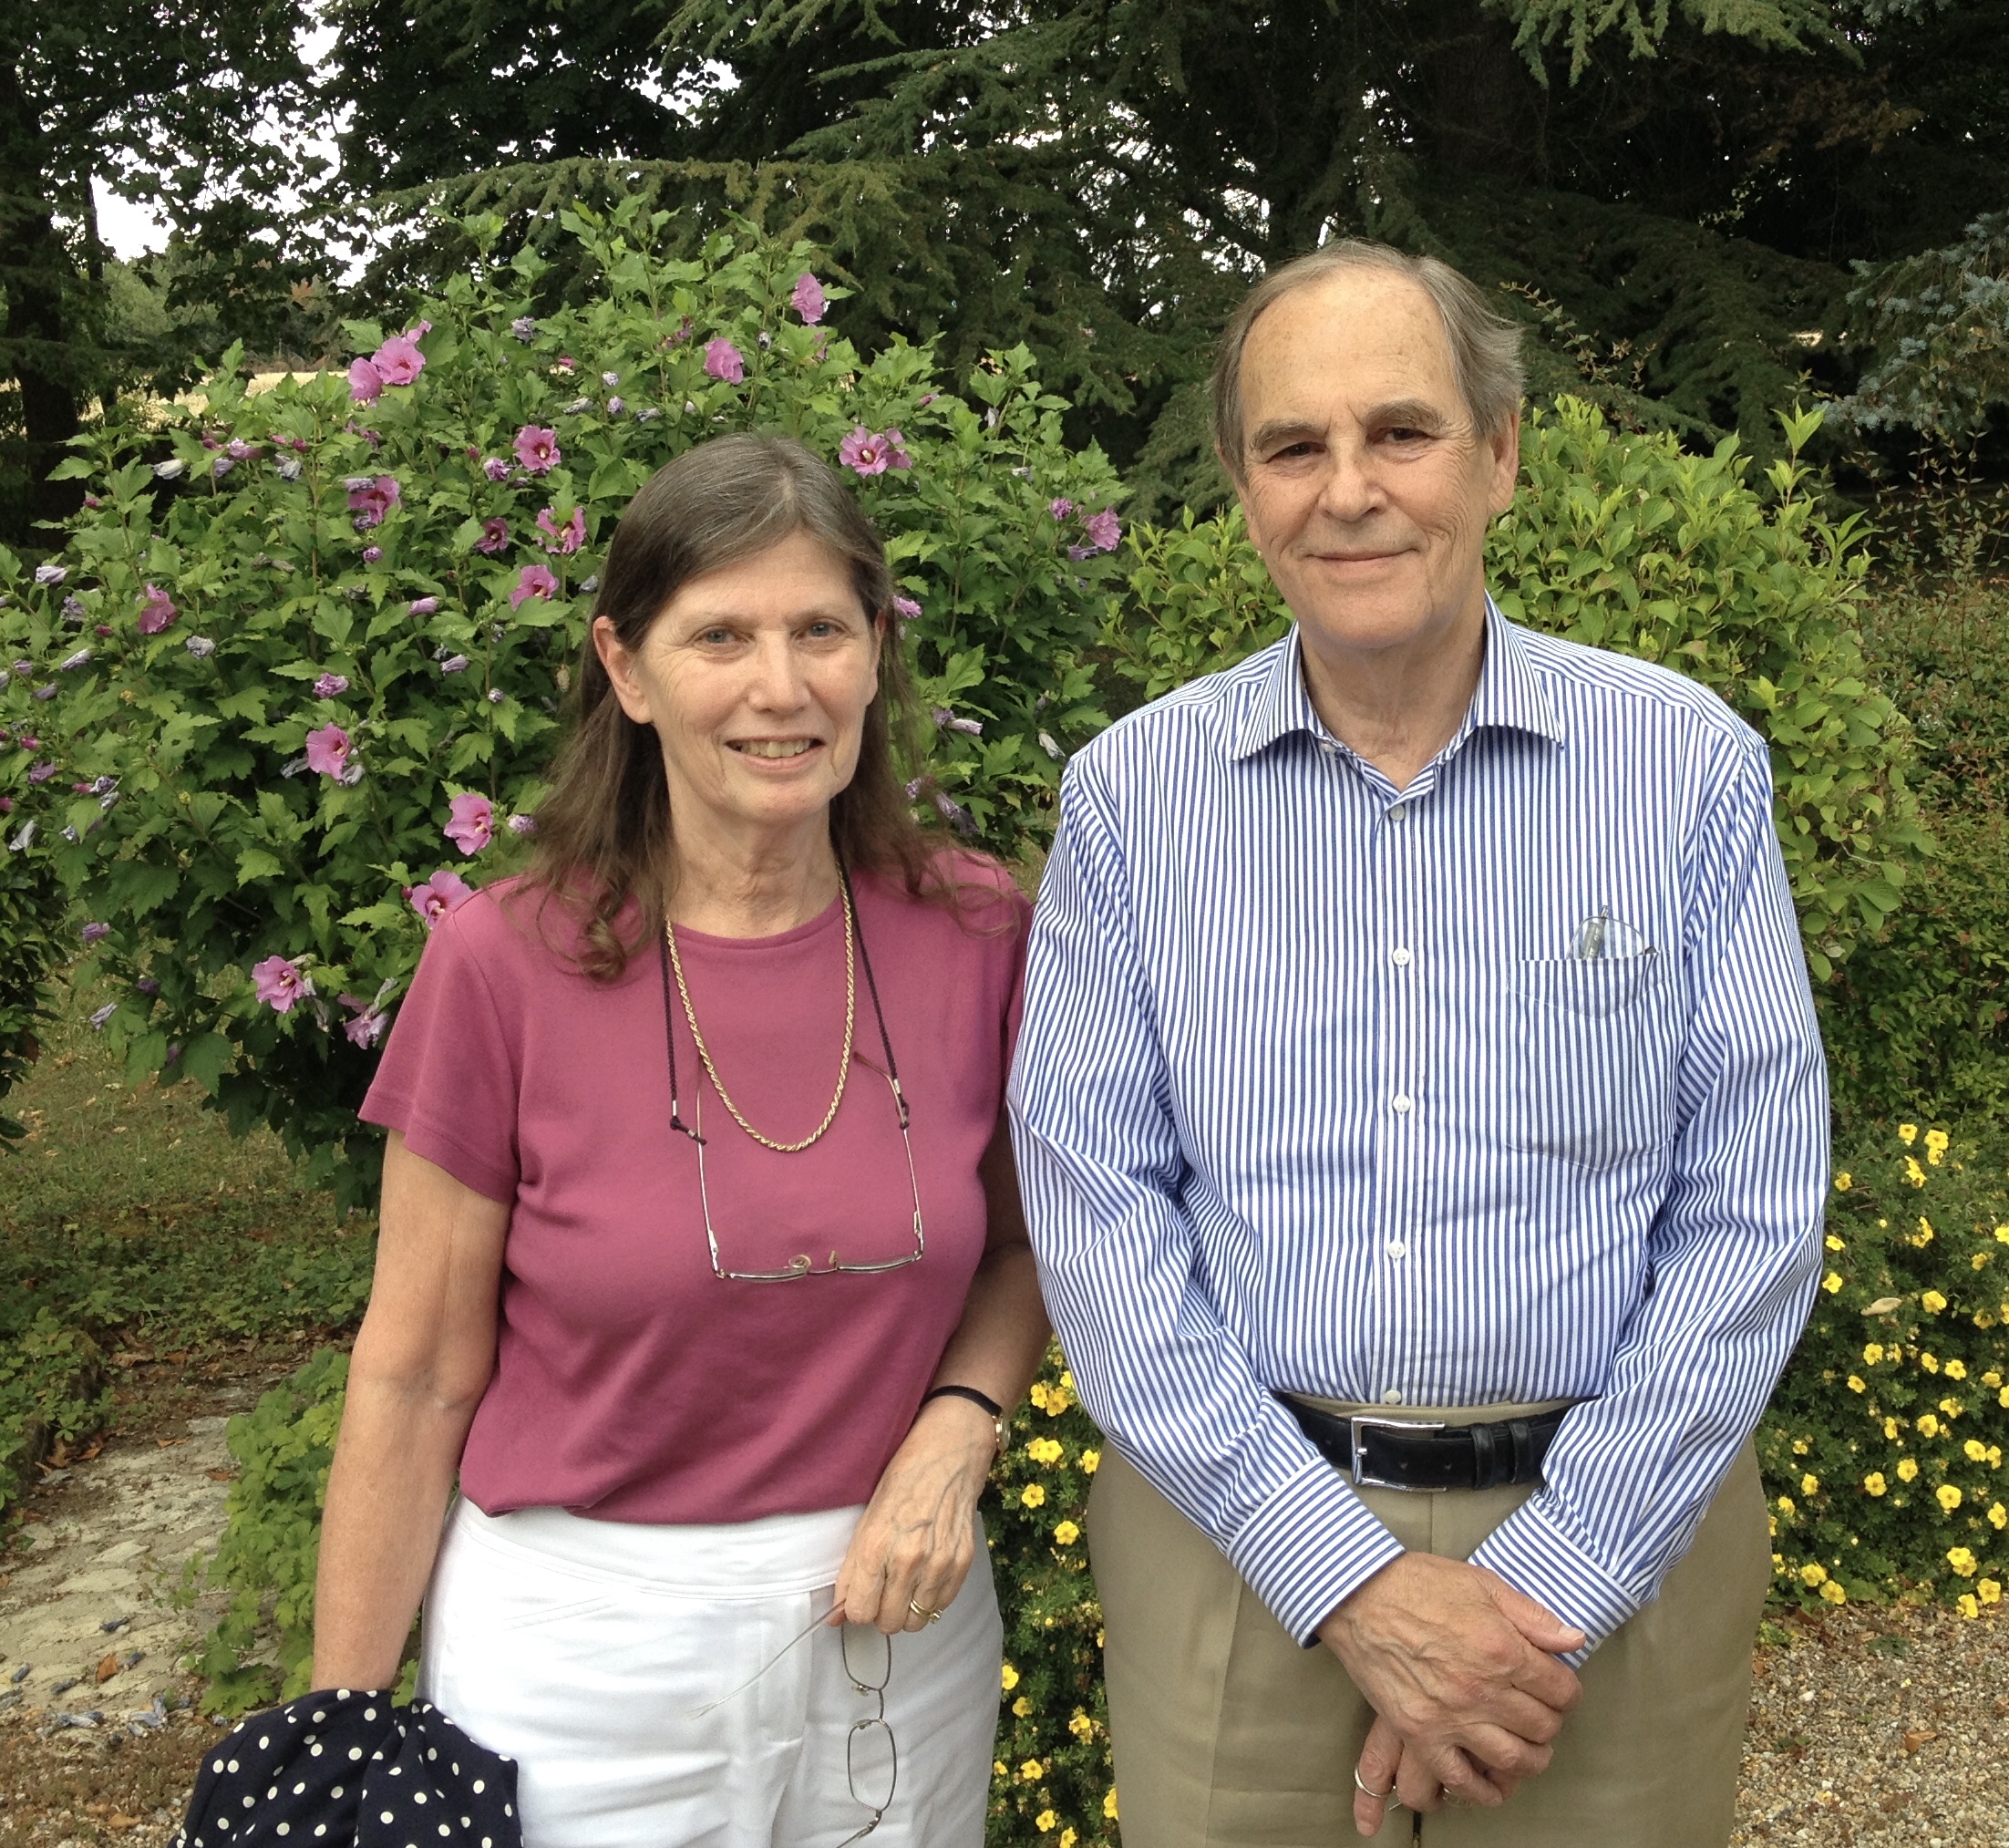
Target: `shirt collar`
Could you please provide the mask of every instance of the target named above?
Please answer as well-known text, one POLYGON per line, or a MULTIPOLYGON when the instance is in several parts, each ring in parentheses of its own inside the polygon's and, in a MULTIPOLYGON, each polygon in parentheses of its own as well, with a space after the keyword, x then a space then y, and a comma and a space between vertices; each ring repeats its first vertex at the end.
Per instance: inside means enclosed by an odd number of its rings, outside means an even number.
MULTIPOLYGON (((1465 718, 1448 750, 1457 748, 1474 731, 1487 728, 1521 730, 1561 745, 1563 732, 1532 659, 1523 632, 1505 619, 1489 594, 1487 601, 1487 647, 1480 677, 1465 718)), ((1256 683, 1229 755, 1234 760, 1252 757, 1292 732, 1303 731, 1323 743, 1332 737, 1313 706, 1303 678, 1301 633, 1295 624, 1256 683)))

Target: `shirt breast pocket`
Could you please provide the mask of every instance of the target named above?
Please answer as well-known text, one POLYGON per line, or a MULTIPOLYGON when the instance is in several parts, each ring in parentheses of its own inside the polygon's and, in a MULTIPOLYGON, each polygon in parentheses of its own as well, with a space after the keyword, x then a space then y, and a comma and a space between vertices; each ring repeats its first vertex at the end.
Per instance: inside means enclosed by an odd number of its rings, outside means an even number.
POLYGON ((1671 1136, 1674 1064, 1666 1018, 1666 980, 1658 955, 1650 950, 1638 955, 1587 959, 1545 959, 1518 963, 1509 974, 1517 1049, 1514 1093, 1507 1113, 1510 1145, 1597 1171, 1608 1170, 1660 1148, 1671 1136))

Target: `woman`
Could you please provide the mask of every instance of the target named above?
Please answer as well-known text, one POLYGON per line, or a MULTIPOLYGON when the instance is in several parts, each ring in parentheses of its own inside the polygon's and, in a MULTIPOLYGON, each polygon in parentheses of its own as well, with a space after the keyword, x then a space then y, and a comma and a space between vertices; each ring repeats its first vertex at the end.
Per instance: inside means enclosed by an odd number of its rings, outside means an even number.
POLYGON ((948 1848, 981 1843, 997 1699, 1000 1626, 974 1509, 1010 1406, 1026 1388, 1047 1336, 1000 1111, 1019 997, 1025 907, 994 864, 931 846, 913 826, 889 747, 901 685, 883 549, 832 470, 789 439, 730 436, 660 470, 625 511, 611 547, 584 664, 578 728, 539 820, 539 857, 528 880, 490 886, 438 924, 362 1113, 389 1130, 376 1284, 355 1347, 320 1548, 314 1685, 387 1687, 424 1592, 420 1693, 485 1746, 517 1759, 526 1848, 798 1848, 858 1839, 948 1848))

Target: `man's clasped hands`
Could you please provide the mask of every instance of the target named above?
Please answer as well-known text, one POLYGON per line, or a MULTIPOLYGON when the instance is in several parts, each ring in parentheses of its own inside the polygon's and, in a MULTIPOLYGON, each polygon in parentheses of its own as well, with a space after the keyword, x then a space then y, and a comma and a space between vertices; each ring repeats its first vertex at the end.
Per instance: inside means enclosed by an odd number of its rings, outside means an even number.
POLYGON ((1361 1835, 1375 1835, 1394 1802, 1426 1813, 1447 1803, 1499 1806, 1527 1779, 1549 1767, 1555 1738, 1581 1697, 1581 1681, 1557 1655, 1581 1647, 1586 1637, 1485 1567, 1413 1551, 1392 1562, 1353 1593, 1319 1628, 1320 1639, 1339 1659, 1376 1715, 1358 1760, 1354 1813, 1361 1835))

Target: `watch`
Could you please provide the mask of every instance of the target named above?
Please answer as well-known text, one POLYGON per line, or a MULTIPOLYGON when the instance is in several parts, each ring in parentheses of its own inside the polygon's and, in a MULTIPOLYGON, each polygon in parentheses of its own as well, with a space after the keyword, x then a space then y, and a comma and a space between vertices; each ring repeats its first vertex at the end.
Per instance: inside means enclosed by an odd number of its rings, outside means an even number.
POLYGON ((980 1389, 964 1385, 951 1384, 935 1387, 923 1396, 922 1406, 936 1399, 952 1396, 963 1399, 978 1406, 989 1415, 992 1420, 997 1453, 1001 1457, 1008 1447, 1007 1429, 1002 1407, 980 1389))

